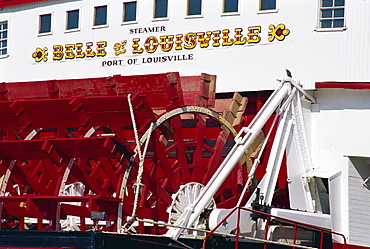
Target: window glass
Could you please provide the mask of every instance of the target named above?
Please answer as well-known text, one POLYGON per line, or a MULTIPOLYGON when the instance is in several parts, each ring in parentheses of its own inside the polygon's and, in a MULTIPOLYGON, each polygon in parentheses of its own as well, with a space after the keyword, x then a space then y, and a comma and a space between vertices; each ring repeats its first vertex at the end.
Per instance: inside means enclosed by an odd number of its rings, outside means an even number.
POLYGON ((334 17, 344 17, 344 9, 335 9, 334 12, 334 17))
POLYGON ((67 11, 67 30, 73 29, 77 29, 79 26, 79 10, 73 10, 71 11, 67 11))
POLYGON ((8 52, 7 51, 8 45, 7 47, 8 30, 8 23, 6 22, 0 22, 0 56, 5 55, 7 55, 8 52))
POLYGON ((225 13, 232 12, 238 12, 238 0, 224 0, 224 11, 225 13))
POLYGON ((344 27, 344 20, 343 19, 339 19, 337 20, 333 20, 333 28, 339 28, 344 27))
POLYGON ((186 14, 191 15, 201 15, 201 7, 202 3, 201 0, 188 0, 188 13, 186 14))
POLYGON ((107 24, 107 7, 106 5, 104 6, 95 7, 95 13, 94 26, 105 25, 107 24))
POLYGON ((271 10, 276 9, 276 0, 261 0, 260 3, 260 10, 271 10))
POLYGON ((271 10, 276 9, 276 0, 261 0, 260 5, 260 10, 271 10))
POLYGON ((51 32, 51 14, 46 14, 44 15, 40 15, 40 24, 39 33, 47 33, 51 32))
POLYGON ((334 6, 344 6, 345 0, 335 0, 335 2, 334 6))
POLYGON ((333 5, 333 0, 322 0, 322 7, 332 7, 333 5))
POLYGON ((128 2, 124 3, 124 12, 123 21, 125 22, 136 21, 136 18, 137 2, 135 1, 131 2, 128 2))
POLYGON ((321 14, 322 18, 331 18, 332 16, 332 10, 322 10, 321 14))
POLYGON ((320 8, 319 27, 322 28, 326 29, 335 28, 343 28, 345 24, 344 21, 344 16, 345 0, 321 0, 320 3, 320 8))
POLYGON ((155 7, 154 14, 154 18, 164 18, 168 16, 168 0, 155 0, 155 7))

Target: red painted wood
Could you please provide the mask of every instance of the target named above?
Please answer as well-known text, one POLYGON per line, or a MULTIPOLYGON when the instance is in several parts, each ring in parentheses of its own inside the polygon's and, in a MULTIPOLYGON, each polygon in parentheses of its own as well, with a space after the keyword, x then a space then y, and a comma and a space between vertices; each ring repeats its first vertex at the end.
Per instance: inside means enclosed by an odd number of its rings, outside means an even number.
POLYGON ((315 85, 316 88, 340 88, 357 89, 370 89, 370 82, 316 82, 315 85))
MULTIPOLYGON (((181 78, 177 72, 164 74, 136 76, 117 76, 88 79, 76 79, 35 82, 0 83, 0 149, 0 176, 5 174, 11 161, 17 159, 6 190, 10 196, 0 198, 4 203, 1 218, 7 219, 13 216, 38 218, 40 221, 35 229, 56 229, 42 226, 41 219, 45 218, 51 220, 56 218, 56 202, 63 202, 61 210, 61 219, 65 218, 68 214, 83 217, 89 217, 91 211, 105 211, 109 220, 115 222, 117 218, 118 197, 125 171, 130 168, 123 204, 123 219, 132 214, 134 195, 133 187, 138 173, 138 158, 130 164, 135 142, 127 97, 130 93, 138 130, 140 136, 147 130, 151 122, 155 122, 159 116, 175 108, 191 103, 201 106, 211 107, 215 105, 214 76, 205 75, 181 78), (68 197, 58 195, 62 177, 67 168, 68 163, 72 158, 76 158, 69 175, 66 184, 81 182, 86 188, 82 196, 68 197), (32 141, 22 140, 35 128, 44 128, 32 141), (89 138, 84 138, 85 133, 93 127, 101 127, 89 138), (70 205, 69 202, 81 202, 80 206, 70 205)), ((170 118, 153 132, 144 164, 143 187, 137 212, 139 218, 168 221, 166 210, 172 200, 171 195, 175 193, 181 185, 193 181, 206 183, 221 163, 233 143, 229 131, 218 122, 204 115, 194 114, 188 114, 170 118)), ((218 207, 230 208, 236 203, 247 174, 245 165, 237 165, 215 196, 218 207)), ((251 108, 247 109, 248 118, 254 118, 257 104, 265 100, 266 94, 250 98, 251 108)), ((81 230, 89 229, 86 224, 82 224, 81 230)))
POLYGON ((13 6, 25 4, 30 3, 37 2, 41 2, 46 0, 3 0, 1 1, 0 2, 0 8, 8 7, 13 6))
POLYGON ((333 249, 369 249, 370 247, 361 246, 348 244, 347 245, 335 243, 333 243, 333 249))

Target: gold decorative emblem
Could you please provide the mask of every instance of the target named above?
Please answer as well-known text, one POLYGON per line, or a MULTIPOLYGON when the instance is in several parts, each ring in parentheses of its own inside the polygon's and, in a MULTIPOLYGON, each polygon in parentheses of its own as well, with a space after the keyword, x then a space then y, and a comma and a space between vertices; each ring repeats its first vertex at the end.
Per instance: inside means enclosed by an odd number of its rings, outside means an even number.
POLYGON ((269 29, 272 31, 268 33, 269 37, 268 39, 271 43, 275 38, 279 41, 283 41, 288 34, 289 36, 290 31, 288 28, 287 30, 284 24, 279 24, 279 25, 275 27, 274 25, 269 25, 269 29))
POLYGON ((42 48, 44 49, 38 48, 36 48, 36 50, 32 55, 33 58, 35 58, 35 61, 38 62, 42 61, 42 60, 46 62, 48 60, 47 55, 48 57, 48 52, 47 54, 48 48, 46 47, 42 48))

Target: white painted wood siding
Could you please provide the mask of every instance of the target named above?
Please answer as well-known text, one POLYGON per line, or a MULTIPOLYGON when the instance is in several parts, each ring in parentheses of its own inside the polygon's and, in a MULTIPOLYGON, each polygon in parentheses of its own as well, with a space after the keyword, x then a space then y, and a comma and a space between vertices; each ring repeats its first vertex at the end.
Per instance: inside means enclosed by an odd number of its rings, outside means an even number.
POLYGON ((226 92, 272 89, 276 87, 276 78, 285 76, 285 67, 292 71, 294 77, 301 80, 305 88, 313 88, 316 81, 351 81, 370 82, 369 58, 370 12, 370 1, 358 0, 346 1, 345 14, 346 30, 334 32, 316 32, 317 24, 319 0, 296 0, 278 1, 278 10, 271 13, 258 12, 259 0, 241 1, 239 14, 226 16, 222 15, 222 0, 203 0, 203 13, 201 18, 186 18, 186 0, 169 1, 169 20, 153 21, 153 0, 138 0, 137 23, 122 26, 122 1, 111 0, 67 1, 52 0, 0 9, 0 21, 8 20, 9 24, 9 57, 0 59, 0 82, 10 82, 72 78, 102 77, 117 74, 128 75, 179 71, 181 75, 198 75, 203 72, 218 75, 217 92, 226 92), (149 36, 173 35, 229 29, 232 36, 235 28, 243 28, 243 37, 247 37, 248 27, 261 26, 260 43, 254 44, 200 48, 199 44, 193 49, 165 52, 159 50, 151 54, 145 52, 140 55, 130 53, 132 46, 128 45, 126 54, 115 56, 113 47, 115 43, 126 39, 130 41, 134 38, 140 38, 142 43, 149 36), (99 41, 107 41, 107 56, 99 58, 52 61, 52 46, 99 41), (193 60, 159 63, 127 65, 127 59, 138 59, 138 61, 149 57, 173 55, 188 55, 192 54, 193 60), (81 31, 65 33, 65 23, 66 11, 77 8, 81 10, 81 31), (94 6, 108 4, 108 28, 92 29, 94 6), (38 36, 38 15, 53 12, 53 35, 38 36), (290 33, 283 41, 268 41, 269 25, 285 24, 290 33), (36 63, 31 55, 37 47, 49 49, 48 61, 36 63), (137 34, 130 34, 130 29, 150 27, 163 25, 166 31, 137 34), (103 61, 114 60, 122 60, 124 65, 107 67, 102 65, 103 61))
POLYGON ((370 196, 370 190, 362 186, 363 181, 370 175, 370 167, 368 158, 355 158, 351 157, 349 160, 348 175, 348 184, 349 216, 349 243, 351 244, 363 246, 370 246, 370 218, 369 214, 370 196))

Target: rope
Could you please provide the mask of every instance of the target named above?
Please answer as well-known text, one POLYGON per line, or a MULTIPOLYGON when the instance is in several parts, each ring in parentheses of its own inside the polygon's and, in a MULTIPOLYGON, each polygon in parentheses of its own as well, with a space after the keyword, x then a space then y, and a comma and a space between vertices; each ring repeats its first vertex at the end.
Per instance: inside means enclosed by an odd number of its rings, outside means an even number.
POLYGON ((139 138, 137 129, 136 122, 132 105, 131 100, 131 94, 128 94, 127 98, 128 100, 129 107, 131 119, 133 124, 133 128, 135 137, 135 140, 137 145, 135 149, 138 152, 139 156, 140 160, 142 156, 140 148, 141 147, 141 143, 139 138))
POLYGON ((142 144, 140 141, 137 129, 135 117, 131 101, 131 94, 129 94, 127 98, 128 98, 128 102, 129 106, 130 114, 132 121, 135 138, 136 144, 135 151, 139 156, 139 165, 137 178, 135 183, 134 184, 135 188, 135 192, 134 205, 132 213, 132 219, 126 223, 124 227, 128 230, 132 229, 133 224, 136 219, 136 213, 139 200, 139 195, 141 191, 142 186, 144 186, 142 183, 142 177, 144 169, 144 161, 148 147, 151 135, 153 129, 154 123, 151 123, 149 130, 150 130, 148 137, 145 142, 144 148, 143 152, 141 152, 141 148, 142 144))
MULTIPOLYGON (((135 194, 134 205, 133 210, 132 217, 136 217, 136 212, 138 203, 138 199, 140 191, 142 186, 145 186, 140 182, 142 182, 142 178, 144 167, 144 161, 148 146, 151 134, 151 132, 150 131, 148 139, 146 140, 143 153, 142 153, 140 158, 139 165, 138 173, 136 183, 134 184, 136 188, 135 194)), ((153 124, 152 122, 149 129, 152 130, 153 126, 153 124)), ((140 148, 137 149, 140 150, 140 148)), ((140 154, 139 155, 140 157, 140 154)))
POLYGON ((257 158, 254 161, 254 163, 248 175, 248 177, 247 181, 239 198, 238 202, 236 206, 240 206, 242 201, 243 200, 247 190, 249 188, 250 184, 251 181, 254 176, 256 170, 258 165, 260 164, 260 158, 261 158, 270 136, 277 120, 278 115, 279 115, 277 111, 276 110, 276 114, 270 128, 268 133, 261 148, 257 158))

